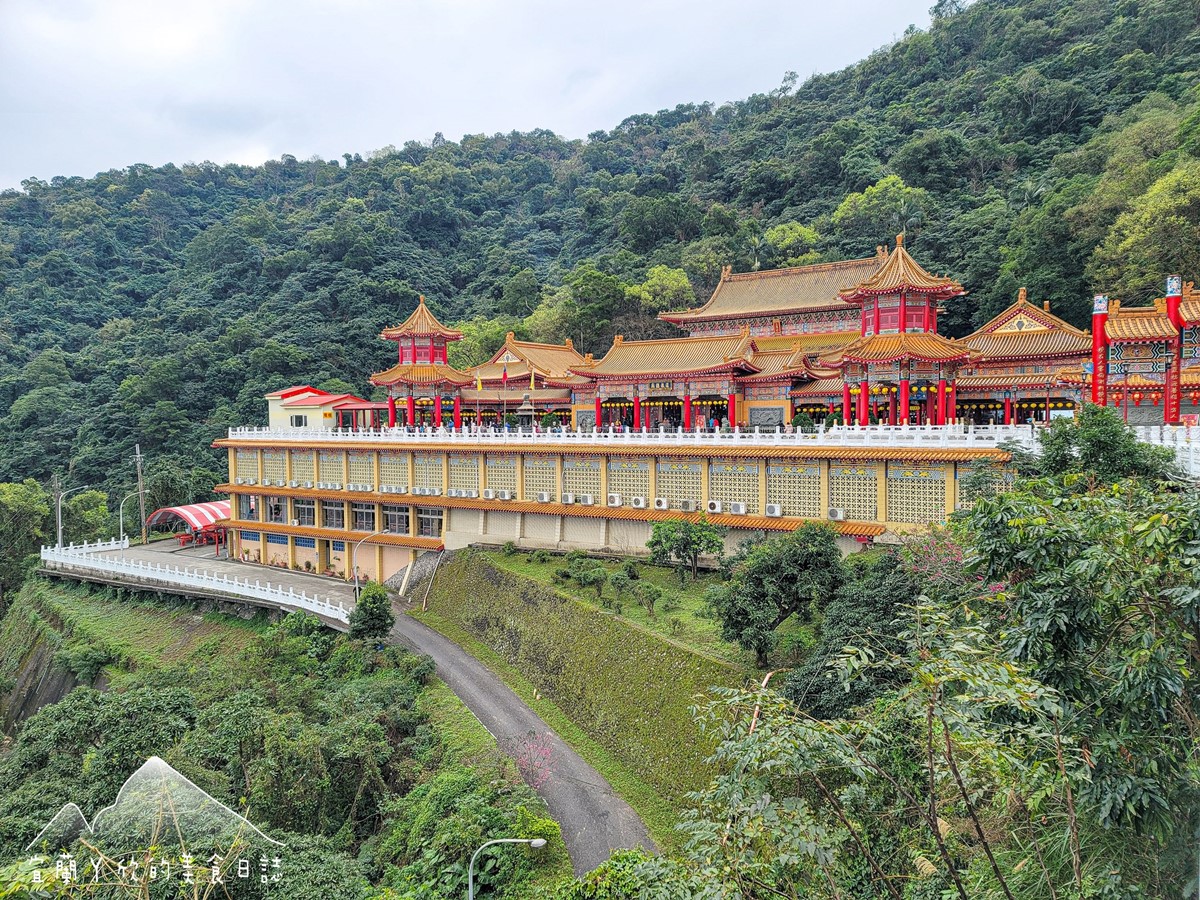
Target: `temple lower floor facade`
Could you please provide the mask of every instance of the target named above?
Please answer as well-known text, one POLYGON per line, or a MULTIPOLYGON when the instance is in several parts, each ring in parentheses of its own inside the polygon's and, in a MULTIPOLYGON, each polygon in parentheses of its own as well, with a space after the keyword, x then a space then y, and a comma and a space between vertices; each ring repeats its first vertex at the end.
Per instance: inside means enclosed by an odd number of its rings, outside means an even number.
POLYGON ((478 543, 627 554, 643 554, 655 522, 682 517, 706 519, 725 528, 730 551, 749 536, 790 531, 806 520, 826 521, 836 530, 844 552, 942 522, 970 498, 969 476, 981 465, 1003 477, 1007 454, 992 447, 932 447, 740 446, 718 451, 700 446, 657 449, 635 442, 618 449, 587 445, 567 450, 545 442, 546 434, 525 444, 498 443, 464 449, 438 442, 432 434, 409 449, 382 448, 368 440, 335 446, 255 437, 219 441, 229 452, 230 482, 218 488, 231 494, 231 552, 244 561, 342 577, 393 579, 422 553, 478 543))

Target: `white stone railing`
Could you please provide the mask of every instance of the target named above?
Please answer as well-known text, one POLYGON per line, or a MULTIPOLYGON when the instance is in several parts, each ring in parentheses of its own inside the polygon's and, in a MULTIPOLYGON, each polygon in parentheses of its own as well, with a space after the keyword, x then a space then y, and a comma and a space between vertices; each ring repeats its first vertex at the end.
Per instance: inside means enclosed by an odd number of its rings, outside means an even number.
POLYGON ((196 569, 128 559, 98 556, 104 550, 126 549, 129 542, 117 540, 95 544, 73 545, 61 548, 42 547, 41 558, 44 567, 64 571, 77 570, 127 576, 138 581, 219 593, 237 598, 256 599, 289 610, 303 610, 345 623, 349 621, 350 609, 340 603, 256 579, 231 577, 196 569))
POLYGON ((233 440, 307 443, 317 441, 389 444, 429 444, 541 446, 606 445, 618 448, 636 445, 644 447, 712 447, 717 453, 723 448, 737 446, 800 448, 808 446, 991 448, 1010 440, 1031 446, 1036 442, 1030 426, 1010 425, 981 426, 961 425, 939 426, 846 426, 806 432, 781 428, 738 428, 726 431, 667 429, 590 429, 543 431, 492 429, 411 429, 404 428, 369 430, 331 429, 278 429, 251 427, 229 428, 228 437, 233 440))
POLYGON ((1200 427, 1159 425, 1157 426, 1135 426, 1133 429, 1139 440, 1146 443, 1170 448, 1174 450, 1176 460, 1180 467, 1191 476, 1200 477, 1200 427))

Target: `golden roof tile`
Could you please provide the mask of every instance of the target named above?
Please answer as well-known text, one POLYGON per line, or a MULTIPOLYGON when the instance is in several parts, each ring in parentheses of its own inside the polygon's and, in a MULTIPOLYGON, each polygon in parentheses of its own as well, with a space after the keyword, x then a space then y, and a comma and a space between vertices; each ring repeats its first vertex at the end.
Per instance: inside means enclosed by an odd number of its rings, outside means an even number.
POLYGON ((642 375, 675 374, 699 374, 724 371, 756 372, 757 368, 751 361, 754 341, 744 331, 740 334, 718 337, 679 338, 639 341, 626 341, 618 334, 608 353, 590 367, 573 368, 572 372, 591 378, 603 378, 642 375))
POLYGON ((792 390, 790 396, 794 398, 805 397, 825 397, 829 396, 842 397, 844 380, 840 377, 820 378, 798 387, 792 390))
POLYGON ((371 383, 378 386, 388 386, 398 384, 448 384, 458 386, 468 385, 474 382, 474 378, 446 364, 414 364, 400 363, 383 372, 373 374, 370 378, 371 383))
POLYGON ((427 307, 425 298, 422 294, 419 298, 418 306, 403 323, 397 326, 386 328, 381 332, 380 337, 390 340, 396 340, 409 337, 419 337, 440 336, 448 340, 457 340, 462 338, 462 332, 448 328, 439 321, 427 307))
POLYGON ((527 396, 532 403, 547 402, 570 404, 570 391, 566 389, 540 388, 529 390, 526 385, 525 389, 515 389, 511 387, 506 390, 464 388, 460 392, 463 403, 496 403, 503 402, 514 407, 519 406, 527 396))
POLYGON ((723 268, 721 280, 710 299, 702 306, 688 310, 659 313, 660 319, 682 325, 702 321, 783 315, 796 312, 841 307, 837 292, 845 286, 868 278, 884 263, 885 257, 882 251, 872 257, 788 268, 733 274, 730 267, 723 268))
MULTIPOLYGON (((585 362, 585 357, 576 351, 570 338, 562 344, 548 344, 515 340, 514 332, 508 332, 504 345, 498 349, 486 366, 497 366, 497 371, 507 358, 511 357, 534 369, 539 375, 552 376, 566 376, 573 366, 582 366, 585 362)), ((509 360, 511 377, 513 361, 509 360)))
POLYGON ((843 301, 854 302, 870 297, 910 291, 915 293, 935 296, 945 299, 966 294, 964 288, 954 280, 943 276, 934 276, 921 267, 908 253, 903 246, 904 234, 900 233, 896 239, 896 247, 881 267, 868 278, 858 283, 855 287, 842 289, 838 295, 843 301))
POLYGON ((966 361, 975 357, 975 352, 963 343, 932 333, 921 332, 872 335, 860 338, 843 349, 822 357, 819 361, 832 367, 841 367, 850 362, 865 363, 883 363, 898 360, 913 359, 932 363, 966 361))
POLYGON ((986 359, 1085 355, 1091 352, 1091 334, 1075 327, 1049 312, 1048 304, 1040 308, 1027 301, 1026 289, 1021 287, 1017 301, 972 334, 959 340, 978 352, 986 359))
POLYGON ((1160 302, 1152 307, 1128 308, 1120 306, 1119 301, 1111 301, 1109 308, 1109 313, 1105 326, 1105 333, 1110 341, 1135 343, 1140 342, 1153 342, 1169 340, 1176 336, 1176 332, 1160 302))

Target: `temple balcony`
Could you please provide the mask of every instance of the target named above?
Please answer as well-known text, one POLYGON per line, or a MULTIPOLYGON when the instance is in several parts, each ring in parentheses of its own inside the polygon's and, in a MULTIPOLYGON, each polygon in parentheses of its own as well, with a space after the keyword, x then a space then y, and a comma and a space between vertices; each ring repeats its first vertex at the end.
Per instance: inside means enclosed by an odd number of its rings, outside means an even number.
POLYGON ((729 447, 775 447, 791 450, 807 447, 932 447, 989 449, 1009 441, 1033 448, 1036 434, 1028 425, 958 425, 938 426, 837 426, 809 433, 791 429, 737 428, 725 431, 685 431, 681 428, 576 430, 466 429, 316 429, 253 427, 229 428, 228 440, 264 444, 289 443, 310 444, 314 442, 418 447, 424 445, 557 447, 568 449, 573 447, 712 448, 717 452, 729 447))

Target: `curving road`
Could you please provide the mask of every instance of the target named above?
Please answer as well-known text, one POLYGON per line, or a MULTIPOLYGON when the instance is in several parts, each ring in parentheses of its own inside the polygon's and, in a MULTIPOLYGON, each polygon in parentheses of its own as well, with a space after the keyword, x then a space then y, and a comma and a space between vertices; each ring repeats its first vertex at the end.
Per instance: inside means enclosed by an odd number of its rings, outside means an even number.
POLYGON ((615 850, 639 847, 655 849, 641 820, 626 802, 616 795, 605 779, 552 731, 547 724, 485 665, 436 631, 407 615, 399 614, 391 636, 397 642, 434 659, 438 674, 483 724, 504 749, 532 734, 548 736, 552 750, 549 778, 536 790, 546 803, 553 818, 558 821, 576 874, 583 874, 608 859, 615 850))

